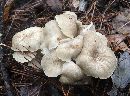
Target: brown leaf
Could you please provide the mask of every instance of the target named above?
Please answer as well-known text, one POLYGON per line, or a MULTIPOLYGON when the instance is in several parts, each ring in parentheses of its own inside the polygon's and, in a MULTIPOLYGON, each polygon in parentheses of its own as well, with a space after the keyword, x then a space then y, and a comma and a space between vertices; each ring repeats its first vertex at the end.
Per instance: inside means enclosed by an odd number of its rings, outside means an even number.
POLYGON ((116 31, 114 32, 118 31, 116 32, 124 34, 130 33, 130 27, 129 29, 130 25, 130 9, 123 9, 113 20, 112 22, 113 26, 113 27, 116 31))
POLYGON ((14 0, 7 0, 7 1, 4 7, 3 16, 3 21, 5 21, 6 22, 9 18, 10 9, 11 9, 14 2, 14 0))
POLYGON ((113 35, 108 35, 107 38, 109 41, 110 42, 117 42, 118 43, 122 41, 126 38, 126 36, 121 34, 115 34, 113 35))
POLYGON ((124 51, 128 50, 129 51, 130 50, 127 45, 127 44, 124 43, 124 39, 126 39, 126 36, 122 34, 116 34, 114 35, 109 35, 107 36, 108 42, 108 44, 112 47, 113 51, 121 50, 124 51))

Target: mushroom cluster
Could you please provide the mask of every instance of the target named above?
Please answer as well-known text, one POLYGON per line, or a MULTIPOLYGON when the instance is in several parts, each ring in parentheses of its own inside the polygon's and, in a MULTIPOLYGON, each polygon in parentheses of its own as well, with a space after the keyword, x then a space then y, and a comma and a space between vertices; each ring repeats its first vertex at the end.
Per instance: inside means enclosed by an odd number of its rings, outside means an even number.
POLYGON ((109 78, 113 73, 117 65, 117 61, 116 56, 115 56, 113 51, 107 46, 107 38, 103 35, 95 30, 95 27, 92 22, 90 25, 82 25, 82 22, 78 21, 77 19, 77 15, 73 12, 72 12, 67 11, 62 14, 58 15, 55 16, 55 20, 50 20, 52 21, 47 22, 43 28, 39 27, 31 27, 24 30, 15 34, 12 39, 12 50, 14 50, 13 57, 15 60, 22 63, 27 62, 31 62, 35 59, 37 54, 40 54, 36 51, 40 51, 43 55, 43 56, 40 63, 41 67, 44 71, 45 75, 49 77, 56 77, 60 75, 60 82, 68 84, 72 84, 90 76, 92 76, 96 78, 105 79, 109 78))

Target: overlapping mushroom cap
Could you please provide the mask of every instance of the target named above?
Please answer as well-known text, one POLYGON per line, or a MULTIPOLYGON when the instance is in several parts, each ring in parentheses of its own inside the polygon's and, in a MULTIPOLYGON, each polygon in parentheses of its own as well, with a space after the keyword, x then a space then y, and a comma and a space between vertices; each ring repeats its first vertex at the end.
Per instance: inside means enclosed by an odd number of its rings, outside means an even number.
POLYGON ((82 79, 83 75, 82 71, 78 65, 71 61, 69 62, 67 62, 63 64, 63 66, 61 74, 62 74, 60 78, 60 81, 63 83, 72 84, 77 81, 82 79))
POLYGON ((36 53, 34 51, 33 53, 29 52, 23 52, 25 53, 21 52, 17 51, 19 52, 14 52, 13 55, 13 59, 14 57, 16 61, 19 62, 23 63, 31 61, 34 57, 35 58, 36 53))
POLYGON ((80 67, 81 68, 83 69, 84 73, 88 76, 92 76, 97 78, 99 77, 101 79, 106 79, 110 77, 113 73, 117 65, 117 60, 113 52, 107 45, 107 38, 103 35, 95 31, 89 31, 91 32, 87 31, 89 32, 85 31, 83 35, 84 35, 84 41, 86 42, 84 42, 82 50, 79 56, 77 57, 76 62, 80 67))
POLYGON ((75 13, 72 13, 67 11, 67 12, 64 13, 60 15, 56 15, 55 18, 58 24, 58 25, 65 36, 72 38, 76 36, 77 36, 77 23, 76 25, 77 18, 75 13))
POLYGON ((74 84, 78 81, 83 81, 83 79, 89 77, 87 76, 92 76, 96 78, 105 79, 110 77, 114 71, 116 67, 117 63, 117 61, 113 51, 107 46, 107 40, 105 36, 95 31, 95 27, 92 22, 90 25, 82 25, 82 22, 78 21, 77 18, 76 14, 72 12, 66 11, 65 13, 58 15, 54 16, 56 20, 52 20, 46 23, 44 28, 36 27, 31 27, 20 32, 15 35, 14 36, 12 40, 12 49, 18 52, 14 52, 13 57, 14 57, 16 61, 24 63, 25 62, 31 61, 32 62, 36 60, 32 55, 26 56, 27 54, 21 54, 21 50, 24 53, 28 52, 28 54, 32 54, 34 51, 38 54, 40 54, 36 51, 40 49, 43 56, 41 60, 41 66, 44 71, 45 75, 49 77, 56 77, 60 75, 61 75, 60 80, 63 83, 70 84, 74 84), (33 57, 33 60, 31 59, 29 57, 33 57), (20 56, 16 58, 16 54, 17 56, 19 55, 20 56), (27 57, 28 61, 24 58, 27 57))
POLYGON ((15 34, 12 39, 12 47, 11 48, 15 51, 29 51, 34 52, 38 50, 40 48, 41 40, 41 39, 45 38, 43 36, 43 28, 39 27, 32 27, 28 28, 22 31, 15 34))
POLYGON ((23 63, 31 61, 34 57, 35 58, 36 53, 34 53, 38 50, 39 50, 41 43, 42 40, 43 42, 44 37, 43 33, 45 33, 43 29, 44 28, 38 27, 32 27, 28 28, 22 31, 15 34, 12 39, 12 45, 11 49, 15 51, 17 51, 13 53, 13 59, 14 57, 16 61, 23 63))
POLYGON ((81 51, 83 44, 83 36, 80 35, 75 38, 71 39, 65 39, 61 40, 59 45, 56 50, 57 56, 57 57, 63 61, 71 61, 71 59, 73 59, 77 57, 77 56, 81 51))
POLYGON ((46 33, 46 37, 45 37, 47 41, 48 45, 48 49, 50 50, 56 48, 58 45, 60 40, 64 39, 65 37, 58 26, 57 22, 54 20, 52 20, 48 22, 45 24, 45 29, 47 32, 46 33))
POLYGON ((54 51, 56 50, 52 51, 49 53, 44 55, 41 61, 41 65, 43 69, 46 76, 51 77, 56 77, 61 74, 62 68, 64 62, 59 59, 56 55, 56 51, 54 51))

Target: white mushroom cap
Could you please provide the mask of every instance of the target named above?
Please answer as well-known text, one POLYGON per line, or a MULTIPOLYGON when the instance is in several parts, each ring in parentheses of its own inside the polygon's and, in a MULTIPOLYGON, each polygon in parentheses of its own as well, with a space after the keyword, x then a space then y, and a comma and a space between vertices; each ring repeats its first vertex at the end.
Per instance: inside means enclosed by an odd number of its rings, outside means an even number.
POLYGON ((67 14, 72 16, 76 19, 74 20, 77 20, 77 16, 74 12, 68 11, 66 11, 62 14, 67 14))
POLYGON ((15 34, 12 39, 12 50, 17 51, 29 51, 34 52, 38 50, 40 48, 41 40, 41 39, 45 38, 43 36, 43 28, 39 27, 31 27, 29 28, 28 28, 22 31, 15 34))
POLYGON ((43 69, 46 76, 51 77, 56 77, 61 74, 62 68, 64 62, 61 61, 56 55, 56 53, 54 49, 53 51, 52 51, 49 53, 44 55, 41 61, 41 65, 43 69))
POLYGON ((57 57, 63 61, 72 61, 70 60, 76 58, 79 53, 81 52, 83 44, 83 36, 80 35, 75 38, 71 39, 65 39, 61 40, 61 41, 59 45, 56 50, 57 56, 57 57))
POLYGON ((13 58, 18 62, 23 63, 31 61, 34 57, 35 58, 36 53, 32 52, 34 53, 29 52, 23 53, 18 51, 13 53, 13 58))
POLYGON ((69 78, 65 77, 66 76, 61 76, 59 80, 61 83, 68 84, 73 84, 75 82, 69 78))
POLYGON ((76 21, 77 25, 77 30, 78 30, 77 34, 81 35, 80 34, 83 28, 83 26, 86 26, 84 25, 83 25, 81 21, 78 20, 76 21))
POLYGON ((95 32, 95 27, 92 22, 88 25, 82 25, 79 23, 78 25, 80 26, 80 35, 85 35, 87 33, 92 31, 95 32), (79 24, 80 24, 81 25, 79 25, 79 24))
MULTIPOLYGON (((76 19, 74 15, 70 15, 70 12, 69 14, 67 13, 59 15, 57 15, 55 16, 56 22, 57 20, 58 25, 65 36, 72 38, 76 36, 77 36, 77 23, 76 25, 77 17, 76 19)), ((71 14, 72 14, 72 13, 71 12, 71 14)))
POLYGON ((47 42, 43 42, 40 46, 41 52, 43 55, 46 54, 48 54, 50 51, 47 46, 49 44, 47 42))
MULTIPOLYGON (((48 37, 48 33, 45 28, 43 28, 44 32, 43 31, 44 35, 43 33, 44 37, 44 40, 43 38, 40 46, 41 52, 43 55, 45 54, 48 54, 50 52, 48 47, 49 45, 49 44, 48 40, 49 42, 48 37)), ((49 38, 50 38, 50 37, 49 36, 49 38)))
POLYGON ((82 71, 78 65, 71 61, 69 62, 67 62, 63 64, 62 74, 60 78, 60 82, 68 84, 76 83, 74 82, 80 80, 83 76, 83 75, 82 71))
POLYGON ((95 32, 95 27, 92 22, 88 25, 83 25, 81 21, 77 21, 78 33, 78 34, 83 36, 87 33, 93 31, 95 32))
POLYGON ((64 37, 65 39, 65 37, 62 32, 61 32, 59 27, 58 26, 57 22, 54 20, 52 20, 48 22, 45 24, 45 30, 47 31, 46 35, 48 36, 45 37, 47 41, 48 45, 48 49, 50 50, 56 48, 58 45, 59 41, 63 39, 64 37))
POLYGON ((116 56, 115 56, 113 51, 108 47, 107 46, 107 40, 105 36, 97 32, 97 33, 93 31, 86 33, 84 36, 84 42, 85 40, 83 47, 83 48, 79 56, 77 57, 76 62, 80 67, 81 68, 83 69, 84 74, 86 74, 88 76, 92 76, 97 78, 99 77, 101 79, 105 79, 110 77, 113 73, 117 65, 117 61, 116 56))

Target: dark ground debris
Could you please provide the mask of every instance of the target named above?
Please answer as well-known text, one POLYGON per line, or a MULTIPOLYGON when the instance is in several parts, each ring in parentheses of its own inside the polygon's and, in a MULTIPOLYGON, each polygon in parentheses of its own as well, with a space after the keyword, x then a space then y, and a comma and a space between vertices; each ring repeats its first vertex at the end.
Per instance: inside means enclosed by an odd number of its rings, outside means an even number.
MULTIPOLYGON (((78 15, 78 19, 84 23, 82 24, 87 24, 91 21, 93 21, 96 26, 97 31, 101 32, 103 34, 108 35, 112 35, 111 31, 113 30, 112 24, 111 23, 113 19, 121 10, 121 8, 129 8, 130 6, 130 0, 80 0, 81 2, 85 2, 85 5, 78 7, 74 7, 73 4, 73 0, 0 0, 0 33, 2 33, 2 38, 1 36, 0 42, 5 44, 8 46, 1 46, 0 49, 0 96, 109 96, 107 92, 111 91, 113 85, 112 82, 111 77, 106 80, 102 80, 93 78, 91 83, 88 85, 64 85, 59 82, 56 78, 48 78, 45 76, 43 71, 38 71, 31 67, 27 66, 27 64, 21 64, 16 62, 12 57, 12 51, 9 46, 11 46, 11 40, 14 34, 26 28, 33 26, 44 26, 45 23, 52 19, 54 19, 54 16, 57 14, 63 13, 63 11, 73 11, 78 15)), ((129 96, 130 85, 128 84, 126 88, 120 89, 117 90, 117 96, 129 96)), ((116 52, 117 57, 119 56, 120 50, 116 50, 115 54, 116 52)))

